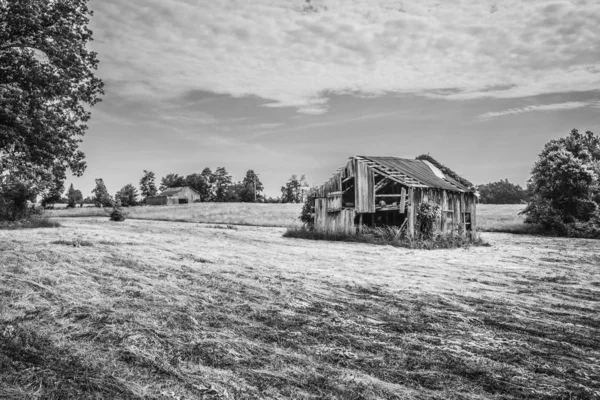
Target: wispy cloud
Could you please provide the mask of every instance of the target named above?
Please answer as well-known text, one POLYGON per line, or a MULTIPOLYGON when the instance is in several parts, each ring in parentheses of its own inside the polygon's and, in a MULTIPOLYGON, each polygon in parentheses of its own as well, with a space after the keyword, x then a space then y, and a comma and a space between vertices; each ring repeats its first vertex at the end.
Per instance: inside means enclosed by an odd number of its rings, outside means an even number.
POLYGON ((484 120, 509 115, 519 114, 537 111, 548 111, 567 110, 591 107, 594 108, 600 108, 600 100, 593 100, 591 101, 586 101, 568 102, 539 105, 533 105, 524 107, 512 108, 499 111, 485 113, 478 116, 478 118, 484 120))
POLYGON ((317 12, 303 12, 305 0, 241 0, 196 2, 187 0, 93 0, 95 41, 91 44, 100 55, 102 77, 129 83, 113 88, 133 97, 174 97, 188 90, 197 89, 239 97, 253 95, 270 100, 269 107, 295 107, 300 113, 321 114, 327 112, 327 93, 354 93, 366 96, 407 92, 453 99, 490 97, 511 98, 569 91, 600 90, 600 29, 600 2, 592 0, 549 2, 545 0, 505 0, 491 8, 489 3, 471 0, 457 8, 455 2, 382 0, 312 0, 317 12))

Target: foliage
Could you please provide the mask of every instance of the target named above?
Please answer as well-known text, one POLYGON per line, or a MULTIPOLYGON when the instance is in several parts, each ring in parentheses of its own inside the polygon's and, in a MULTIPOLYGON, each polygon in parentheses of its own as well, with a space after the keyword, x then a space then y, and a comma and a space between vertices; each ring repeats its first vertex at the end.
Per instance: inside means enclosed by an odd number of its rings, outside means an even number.
POLYGON ((15 221, 29 218, 32 210, 28 203, 34 203, 38 192, 36 187, 32 182, 17 180, 12 180, 0 185, 0 220, 15 221))
POLYGON ((525 202, 528 193, 519 185, 512 184, 506 179, 486 184, 478 185, 477 189, 480 195, 479 203, 486 204, 520 204, 525 202))
POLYGON ((0 230, 16 230, 27 229, 50 228, 57 228, 62 225, 58 222, 54 221, 43 214, 33 207, 34 211, 31 212, 30 218, 20 221, 13 221, 9 222, 5 221, 0 223, 0 230))
POLYGON ((434 236, 435 230, 436 222, 441 216, 441 209, 439 205, 434 203, 424 202, 419 205, 417 212, 417 229, 420 234, 426 239, 430 239, 434 236))
POLYGON ((61 201, 62 195, 64 192, 64 181, 66 177, 64 171, 61 169, 57 169, 53 175, 51 182, 47 185, 43 194, 42 195, 41 205, 45 208, 52 208, 55 203, 59 203, 61 201))
POLYGON ((119 201, 123 207, 127 207, 134 206, 138 205, 138 192, 136 188, 131 184, 127 184, 117 192, 115 196, 115 200, 119 201))
POLYGON ((186 185, 186 181, 185 177, 179 175, 174 173, 170 173, 161 179, 160 192, 161 190, 161 192, 169 188, 185 186, 186 185))
POLYGON ((223 202, 228 201, 228 186, 232 184, 232 178, 224 167, 218 167, 214 173, 214 184, 215 192, 214 190, 215 197, 214 201, 219 202, 223 202))
POLYGON ((290 178, 286 184, 280 188, 282 193, 281 200, 282 203, 301 203, 305 201, 305 197, 308 191, 307 189, 309 185, 306 180, 305 175, 303 175, 299 178, 294 173, 290 178))
POLYGON ((113 202, 107 190, 102 178, 100 178, 95 180, 96 186, 92 191, 94 203, 97 207, 110 207, 113 202))
POLYGON ((69 169, 79 177, 85 170, 84 154, 77 147, 87 128, 86 123, 90 117, 88 109, 99 101, 102 94, 102 82, 94 76, 98 61, 95 53, 89 49, 88 44, 92 39, 92 33, 87 27, 91 13, 87 6, 87 0, 1 0, 0 6, 0 92, 0 176, 9 173, 17 178, 39 185, 52 182, 52 173, 69 169))
POLYGON ((108 213, 110 221, 120 222, 124 221, 128 215, 128 213, 123 210, 121 202, 117 198, 117 200, 113 202, 111 211, 105 211, 108 213))
POLYGON ((215 178, 210 168, 206 167, 201 173, 201 175, 204 180, 204 184, 197 188, 201 195, 201 199, 203 202, 214 201, 215 197, 215 189, 214 191, 215 178))
POLYGON ((440 249, 463 248, 473 246, 488 246, 490 245, 479 237, 473 238, 468 235, 444 234, 435 234, 430 237, 426 237, 421 235, 416 235, 415 238, 410 238, 403 234, 399 227, 390 226, 376 227, 363 226, 363 233, 357 234, 350 234, 338 231, 324 231, 312 229, 306 226, 302 227, 289 227, 284 234, 283 237, 316 240, 339 241, 365 243, 380 245, 390 245, 395 247, 399 247, 428 250, 440 249))
POLYGON ((567 137, 553 140, 546 144, 533 168, 529 184, 532 192, 532 196, 527 207, 523 212, 527 215, 525 222, 539 224, 556 234, 569 236, 577 233, 569 224, 583 224, 592 225, 597 221, 600 196, 599 184, 600 144, 600 139, 589 131, 582 135, 574 128, 567 137))
POLYGON ((200 193, 200 202, 209 201, 211 197, 210 177, 213 173, 211 172, 208 178, 202 174, 195 173, 188 175, 185 179, 187 185, 195 190, 200 193))
POLYGON ((144 169, 143 174, 144 174, 139 183, 140 185, 140 191, 143 198, 151 196, 155 196, 157 194, 157 190, 155 182, 155 176, 154 172, 145 170, 144 169))
POLYGON ((83 197, 81 191, 77 190, 75 190, 73 184, 71 184, 67 193, 67 207, 70 208, 75 208, 77 204, 82 204, 83 202, 83 197))
POLYGON ((316 189, 312 187, 305 199, 301 212, 299 219, 304 225, 307 229, 312 230, 314 227, 314 193, 316 189))
POLYGON ((244 202, 252 202, 263 201, 264 197, 262 193, 264 189, 264 186, 260 180, 257 174, 252 170, 247 170, 246 175, 241 183, 241 189, 238 195, 239 201, 244 202))

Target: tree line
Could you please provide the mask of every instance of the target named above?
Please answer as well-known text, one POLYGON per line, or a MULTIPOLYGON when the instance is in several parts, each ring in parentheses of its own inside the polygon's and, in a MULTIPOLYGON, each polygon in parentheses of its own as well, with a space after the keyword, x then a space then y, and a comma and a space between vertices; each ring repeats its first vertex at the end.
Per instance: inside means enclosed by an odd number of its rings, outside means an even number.
POLYGON ((122 206, 128 207, 144 204, 147 197, 155 196, 170 188, 188 186, 197 191, 200 195, 199 202, 243 202, 276 203, 300 203, 304 201, 308 193, 309 184, 304 176, 292 175, 281 188, 281 197, 269 197, 264 194, 264 186, 255 170, 248 170, 242 180, 235 183, 225 167, 219 167, 214 171, 207 167, 199 173, 193 173, 186 176, 175 173, 169 173, 160 179, 158 186, 155 173, 145 169, 137 187, 133 184, 126 184, 113 195, 109 193, 103 179, 99 178, 95 180, 95 186, 90 196, 84 198, 80 190, 75 189, 72 183, 63 198, 64 180, 55 180, 54 185, 42 196, 41 205, 46 208, 51 208, 58 203, 63 203, 72 208, 86 204, 92 204, 96 206, 108 207, 117 202, 122 206))

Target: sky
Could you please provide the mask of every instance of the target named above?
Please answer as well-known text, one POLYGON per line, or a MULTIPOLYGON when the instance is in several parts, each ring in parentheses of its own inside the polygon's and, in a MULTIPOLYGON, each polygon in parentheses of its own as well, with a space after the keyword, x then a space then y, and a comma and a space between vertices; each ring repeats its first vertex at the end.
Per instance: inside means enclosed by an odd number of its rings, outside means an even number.
POLYGON ((97 75, 106 83, 103 101, 91 109, 92 118, 80 148, 87 154, 88 167, 83 177, 68 180, 89 196, 96 178, 103 178, 111 194, 130 182, 137 186, 144 170, 154 171, 158 180, 168 173, 189 174, 223 166, 239 181, 250 168, 258 173, 268 195, 273 197, 292 174, 305 175, 311 185, 320 185, 353 155, 413 157, 427 153, 477 185, 504 179, 524 186, 536 158, 546 141, 567 135, 572 128, 600 133, 600 0, 547 1, 539 0, 468 1, 322 0, 91 0, 93 41, 90 45, 100 60, 97 75))

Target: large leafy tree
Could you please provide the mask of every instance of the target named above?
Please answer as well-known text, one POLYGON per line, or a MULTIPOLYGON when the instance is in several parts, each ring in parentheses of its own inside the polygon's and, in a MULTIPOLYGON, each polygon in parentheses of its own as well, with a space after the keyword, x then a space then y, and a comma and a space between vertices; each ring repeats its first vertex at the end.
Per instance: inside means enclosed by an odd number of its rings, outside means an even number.
POLYGON ((224 167, 218 167, 213 175, 214 179, 215 197, 215 202, 224 202, 228 201, 228 188, 232 183, 232 177, 227 171, 224 167))
POLYGON ((155 196, 157 192, 155 181, 155 176, 154 172, 145 170, 143 172, 144 174, 140 181, 140 188, 141 194, 144 198, 150 196, 155 196))
POLYGON ((260 180, 257 174, 252 170, 248 170, 245 177, 241 183, 241 188, 238 193, 239 201, 246 202, 251 202, 262 201, 263 195, 264 186, 260 180))
POLYGON ((210 176, 212 173, 209 174, 208 177, 200 173, 194 173, 189 175, 185 178, 186 184, 200 193, 200 201, 209 201, 210 193, 210 176))
POLYGON ((136 188, 131 184, 127 184, 116 193, 115 199, 120 201, 122 206, 126 207, 138 205, 138 192, 136 188))
POLYGON ((92 191, 94 203, 97 207, 110 207, 112 204, 112 200, 110 196, 104 183, 102 178, 100 178, 95 180, 96 186, 92 191))
POLYGON ((64 183, 65 177, 64 173, 61 174, 58 170, 57 173, 53 174, 53 178, 51 182, 46 189, 42 196, 41 205, 45 208, 50 208, 54 206, 54 204, 60 202, 65 188, 64 183))
POLYGON ((480 202, 484 204, 519 204, 524 202, 527 192, 519 185, 511 183, 507 179, 476 186, 480 196, 480 202))
POLYGON ((83 197, 81 191, 74 189, 74 188, 73 184, 71 184, 68 190, 67 195, 67 207, 70 208, 75 208, 77 204, 82 204, 83 200, 83 197))
POLYGON ((163 191, 168 188, 185 186, 186 182, 185 177, 179 175, 174 173, 170 173, 161 179, 161 181, 160 190, 163 191))
POLYGON ((567 137, 554 140, 547 142, 533 168, 529 186, 532 193, 532 197, 525 211, 527 215, 526 222, 539 223, 551 228, 557 228, 565 224, 577 222, 586 222, 598 217, 598 209, 600 202, 600 190, 599 186, 600 168, 600 138, 589 131, 582 135, 574 128, 567 137))
POLYGON ((308 188, 309 186, 304 175, 299 178, 294 173, 290 178, 286 184, 281 187, 282 196, 281 197, 281 201, 284 203, 299 203, 304 202, 306 196, 308 192, 308 188))
POLYGON ((20 179, 40 184, 53 182, 54 175, 59 175, 66 170, 71 170, 74 175, 81 176, 85 169, 84 154, 77 148, 87 128, 86 123, 90 117, 89 107, 97 103, 103 93, 101 80, 94 75, 98 62, 96 53, 90 51, 87 45, 92 39, 92 32, 87 28, 92 13, 87 6, 87 0, 0 0, 0 176, 3 182, 7 176, 16 176, 20 179))
POLYGON ((206 167, 201 173, 201 175, 204 179, 207 185, 200 190, 201 196, 201 201, 206 202, 210 201, 214 201, 215 197, 215 176, 210 168, 206 167))

